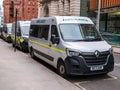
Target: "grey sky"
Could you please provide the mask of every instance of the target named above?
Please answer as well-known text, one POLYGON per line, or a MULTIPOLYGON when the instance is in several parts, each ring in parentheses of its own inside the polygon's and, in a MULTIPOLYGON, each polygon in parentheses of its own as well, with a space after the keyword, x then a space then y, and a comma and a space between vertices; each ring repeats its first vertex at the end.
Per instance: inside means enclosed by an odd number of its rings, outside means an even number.
POLYGON ((3 0, 0 0, 0 6, 4 5, 3 4, 3 0))

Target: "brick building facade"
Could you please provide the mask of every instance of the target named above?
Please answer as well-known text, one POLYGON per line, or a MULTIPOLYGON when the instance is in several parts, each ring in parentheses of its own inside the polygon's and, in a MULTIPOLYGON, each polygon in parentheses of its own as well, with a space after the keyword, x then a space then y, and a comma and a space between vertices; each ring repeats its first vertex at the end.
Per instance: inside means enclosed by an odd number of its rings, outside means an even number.
POLYGON ((15 13, 17 8, 18 10, 18 15, 17 16, 18 20, 31 20, 33 18, 37 18, 38 16, 38 0, 13 0, 14 2, 14 16, 12 19, 9 15, 10 11, 9 7, 10 9, 10 5, 12 0, 5 0, 3 1, 4 13, 4 21, 5 23, 9 23, 15 21, 15 15, 16 17, 15 13))

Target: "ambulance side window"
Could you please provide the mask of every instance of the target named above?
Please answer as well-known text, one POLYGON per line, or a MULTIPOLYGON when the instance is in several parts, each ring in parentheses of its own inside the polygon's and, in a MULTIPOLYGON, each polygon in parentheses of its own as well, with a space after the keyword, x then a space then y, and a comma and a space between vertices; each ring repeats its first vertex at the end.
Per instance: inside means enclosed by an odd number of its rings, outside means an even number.
POLYGON ((39 26, 42 28, 40 28, 41 38, 47 40, 48 40, 49 27, 49 25, 43 25, 39 26))
POLYGON ((60 41, 57 29, 56 25, 52 25, 51 28, 51 39, 50 39, 53 45, 54 44, 59 44, 60 41))
POLYGON ((51 28, 51 35, 55 35, 55 37, 59 37, 56 25, 52 25, 51 28))
POLYGON ((38 37, 38 30, 39 26, 37 25, 32 25, 30 29, 30 36, 34 37, 38 37))
POLYGON ((38 38, 42 38, 42 33, 41 26, 39 26, 38 31, 38 38))

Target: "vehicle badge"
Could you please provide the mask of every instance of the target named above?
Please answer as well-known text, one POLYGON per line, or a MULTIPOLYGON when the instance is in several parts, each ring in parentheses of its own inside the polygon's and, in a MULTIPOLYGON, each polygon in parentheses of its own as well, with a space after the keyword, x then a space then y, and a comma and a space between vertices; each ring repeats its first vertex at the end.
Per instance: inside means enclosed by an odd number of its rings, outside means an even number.
POLYGON ((95 52, 95 56, 98 58, 100 56, 100 52, 96 50, 95 52))

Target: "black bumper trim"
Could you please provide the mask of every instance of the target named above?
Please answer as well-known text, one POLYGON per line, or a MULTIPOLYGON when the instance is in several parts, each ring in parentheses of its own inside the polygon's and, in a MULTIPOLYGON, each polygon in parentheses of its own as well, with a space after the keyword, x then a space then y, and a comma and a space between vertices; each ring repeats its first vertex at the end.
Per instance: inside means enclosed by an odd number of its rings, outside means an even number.
POLYGON ((107 73, 113 71, 114 67, 114 59, 113 55, 110 55, 108 59, 108 61, 106 65, 103 65, 104 69, 102 70, 91 71, 89 65, 88 67, 83 58, 79 57, 67 57, 65 61, 66 68, 67 70, 67 74, 72 75, 91 75, 102 74, 107 73))

